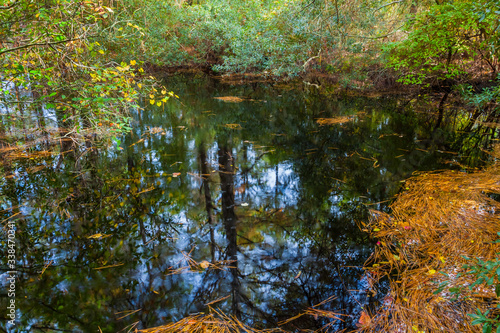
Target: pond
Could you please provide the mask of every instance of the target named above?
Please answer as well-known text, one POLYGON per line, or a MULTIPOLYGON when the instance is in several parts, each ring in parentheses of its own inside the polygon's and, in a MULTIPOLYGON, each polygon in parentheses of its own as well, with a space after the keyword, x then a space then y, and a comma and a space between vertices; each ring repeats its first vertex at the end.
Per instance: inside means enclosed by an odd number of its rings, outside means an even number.
MULTIPOLYGON (((372 210, 386 210, 390 199, 404 187, 404 182, 414 171, 450 168, 454 155, 444 150, 442 140, 421 125, 417 114, 406 109, 404 98, 384 96, 358 97, 321 94, 312 86, 291 87, 268 83, 229 84, 204 76, 173 76, 166 79, 166 85, 179 96, 161 107, 149 105, 142 111, 133 113, 132 131, 107 148, 61 142, 60 155, 19 160, 2 168, 6 176, 0 184, 0 217, 3 225, 14 220, 16 228, 17 274, 16 287, 17 331, 69 330, 76 332, 116 332, 125 328, 148 328, 179 320, 192 314, 217 310, 234 317, 251 326, 261 328, 275 327, 311 307, 337 313, 342 321, 316 315, 305 315, 282 325, 286 330, 317 329, 329 324, 331 330, 354 328, 364 307, 375 306, 383 294, 370 291, 370 279, 361 268, 376 245, 362 229, 372 210)), ((2 282, 4 286, 9 268, 2 262, 2 282)), ((7 296, 3 294, 1 308, 6 309, 7 296)), ((3 238, 1 251, 6 257, 7 249, 3 238)))

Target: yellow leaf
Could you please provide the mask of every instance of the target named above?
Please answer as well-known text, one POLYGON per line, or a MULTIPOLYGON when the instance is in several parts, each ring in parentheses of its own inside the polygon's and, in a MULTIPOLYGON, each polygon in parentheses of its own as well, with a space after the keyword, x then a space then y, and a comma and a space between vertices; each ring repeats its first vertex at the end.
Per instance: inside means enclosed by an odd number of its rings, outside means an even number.
POLYGON ((166 90, 162 90, 161 92, 164 96, 167 92, 166 90))
POLYGON ((374 227, 373 231, 377 232, 381 230, 379 228, 375 228, 374 227))
POLYGON ((130 61, 130 65, 133 65, 131 66, 136 65, 136 61, 135 60, 132 60, 130 61))
POLYGON ((199 264, 201 268, 205 269, 209 267, 210 265, 211 264, 207 261, 201 261, 203 262, 199 262, 201 263, 199 264))
POLYGON ((156 106, 161 106, 162 102, 160 101, 159 100, 156 104, 158 105, 156 106))
POLYGON ((150 104, 153 105, 155 102, 155 100, 150 100, 150 104))
POLYGON ((142 84, 140 83, 138 83, 138 88, 141 89, 142 88, 142 84))
POLYGON ((436 270, 432 269, 427 272, 429 273, 427 274, 432 275, 436 273, 436 270))
POLYGON ((87 237, 90 239, 94 239, 101 238, 103 235, 99 233, 97 234, 95 234, 87 237))
POLYGON ((155 96, 152 94, 151 94, 148 96, 152 99, 154 99, 155 96))
POLYGON ((104 51, 103 50, 99 50, 99 53, 104 54, 104 51))

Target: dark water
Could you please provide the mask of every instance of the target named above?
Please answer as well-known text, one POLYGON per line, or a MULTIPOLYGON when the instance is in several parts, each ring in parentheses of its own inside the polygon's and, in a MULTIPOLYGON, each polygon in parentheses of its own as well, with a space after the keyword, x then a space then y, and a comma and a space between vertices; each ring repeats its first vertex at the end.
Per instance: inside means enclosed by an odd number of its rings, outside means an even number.
MULTIPOLYGON (((6 326, 6 310, 1 310, 1 328, 14 331, 42 331, 49 328, 79 332, 116 332, 130 325, 139 328, 154 327, 195 313, 208 311, 208 303, 226 313, 256 327, 272 327, 327 299, 333 299, 317 308, 343 314, 344 321, 332 323, 331 329, 353 328, 363 307, 375 304, 378 297, 370 297, 368 282, 361 267, 376 245, 357 225, 369 218, 369 209, 385 210, 388 200, 400 190, 402 182, 414 171, 448 168, 443 162, 454 156, 440 151, 442 142, 419 125, 418 116, 402 108, 403 102, 393 97, 361 98, 321 95, 316 92, 257 83, 237 86, 225 85, 203 77, 172 77, 165 83, 180 96, 163 108, 149 107, 134 116, 132 132, 108 149, 60 143, 65 155, 16 162, 3 168, 4 178, 0 184, 0 218, 4 227, 8 221, 16 221, 17 258, 16 303, 17 327, 6 326), (318 118, 344 118, 342 123, 320 125, 318 118), (238 103, 225 102, 213 97, 236 96, 246 99, 238 103)), ((317 329, 332 321, 327 318, 304 316, 284 326, 287 330, 317 329)), ((0 265, 2 276, 1 308, 5 309, 9 299, 5 293, 8 268, 4 259, 0 265)), ((7 256, 6 234, 2 233, 2 258, 7 256)))

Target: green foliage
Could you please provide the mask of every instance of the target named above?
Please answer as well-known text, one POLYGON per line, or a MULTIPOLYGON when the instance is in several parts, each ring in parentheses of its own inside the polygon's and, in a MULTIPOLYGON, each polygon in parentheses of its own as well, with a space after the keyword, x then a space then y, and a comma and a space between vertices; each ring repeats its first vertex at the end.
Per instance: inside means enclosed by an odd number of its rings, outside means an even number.
POLYGON ((212 0, 196 2, 149 0, 145 2, 134 0, 126 0, 123 5, 128 17, 134 23, 144 27, 145 37, 141 40, 140 47, 126 47, 127 40, 113 37, 111 33, 107 39, 112 44, 111 48, 126 60, 130 55, 160 66, 207 65, 219 72, 247 72, 262 73, 283 77, 291 77, 310 69, 321 69, 329 66, 331 71, 342 70, 344 52, 365 55, 367 59, 375 58, 376 38, 391 31, 384 20, 399 20, 408 7, 402 6, 385 6, 380 10, 381 1, 371 1, 357 0, 353 2, 345 1, 326 2, 297 0, 291 1, 246 1, 238 0, 234 1, 212 0))
MULTIPOLYGON (((497 298, 500 298, 500 261, 499 259, 484 261, 480 259, 476 259, 473 264, 467 266, 464 268, 469 269, 468 274, 475 275, 476 281, 468 287, 471 289, 484 284, 486 288, 490 288, 495 287, 495 291, 497 298)), ((478 308, 476 314, 467 314, 473 318, 472 325, 482 325, 483 329, 483 332, 490 332, 496 327, 496 332, 500 332, 500 315, 489 314, 493 311, 488 310, 482 313, 478 308)), ((500 304, 497 304, 495 308, 500 309, 500 304)))
MULTIPOLYGON (((51 120, 44 111, 55 114, 56 122, 55 127, 65 128, 67 132, 91 132, 99 134, 113 134, 129 129, 127 113, 130 108, 138 108, 140 96, 146 92, 151 92, 156 96, 153 79, 144 77, 140 63, 135 60, 119 64, 114 61, 106 42, 102 41, 101 35, 111 27, 120 31, 126 28, 137 30, 140 28, 125 21, 117 21, 113 9, 97 1, 68 1, 50 0, 39 2, 21 0, 13 2, 2 1, 0 9, 0 40, 1 44, 0 75, 2 79, 1 94, 1 105, 7 112, 1 115, 4 126, 3 130, 13 134, 16 128, 31 129, 36 128, 43 129, 51 120), (36 123, 29 120, 36 117, 36 123)), ((165 93, 159 99, 166 98, 165 93)))
MULTIPOLYGON (((500 303, 497 302, 500 297, 500 259, 496 258, 492 260, 483 261, 481 258, 471 259, 471 264, 464 265, 463 268, 467 270, 467 272, 459 275, 458 276, 466 274, 466 275, 473 276, 474 282, 468 286, 468 290, 473 290, 478 287, 490 288, 494 288, 497 300, 492 302, 492 308, 484 312, 484 313, 478 308, 474 314, 468 314, 473 320, 471 325, 482 325, 483 332, 492 332, 493 328, 496 332, 500 332, 500 315, 498 315, 498 310, 493 309, 493 304, 496 304, 495 308, 500 310, 500 303)), ((456 300, 458 299, 463 292, 463 288, 455 287, 448 290, 454 295, 456 300)), ((447 283, 444 283, 440 288, 439 292, 446 287, 447 283)), ((496 243, 500 243, 500 239, 494 242, 496 243)), ((500 232, 496 233, 500 236, 500 232)))
POLYGON ((488 103, 500 102, 500 86, 497 86, 485 88, 479 93, 476 93, 473 88, 470 84, 458 85, 457 89, 466 102, 471 105, 477 108, 483 108, 487 107, 488 103))
POLYGON ((430 79, 437 79, 458 78, 466 73, 467 68, 479 60, 488 64, 495 73, 497 69, 497 61, 499 53, 500 32, 498 28, 500 21, 500 5, 493 1, 486 1, 472 2, 464 0, 460 1, 450 1, 431 6, 429 10, 419 13, 414 20, 409 20, 405 27, 409 37, 401 42, 386 46, 386 50, 390 52, 390 60, 389 65, 397 70, 402 70, 404 73, 401 81, 408 84, 421 84, 430 79))

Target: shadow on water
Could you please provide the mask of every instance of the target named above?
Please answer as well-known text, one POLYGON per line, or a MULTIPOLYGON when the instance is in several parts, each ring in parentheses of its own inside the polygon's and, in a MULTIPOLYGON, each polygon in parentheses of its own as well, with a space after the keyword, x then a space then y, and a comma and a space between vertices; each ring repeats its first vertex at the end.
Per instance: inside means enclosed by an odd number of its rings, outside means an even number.
MULTIPOLYGON (((122 139, 118 147, 96 150, 90 142, 78 149, 62 142, 63 157, 49 157, 18 161, 2 168, 6 178, 0 183, 0 220, 16 222, 17 266, 16 304, 19 316, 17 329, 33 331, 46 329, 114 332, 127 327, 147 328, 178 320, 193 313, 205 312, 210 305, 256 327, 272 327, 329 298, 320 308, 341 314, 344 320, 333 323, 331 329, 353 328, 363 307, 377 302, 378 296, 372 295, 362 266, 375 245, 358 226, 369 218, 369 209, 387 210, 387 201, 399 191, 402 181, 416 170, 432 170, 452 167, 441 162, 454 156, 433 148, 431 137, 412 113, 396 112, 398 99, 384 98, 325 97, 313 92, 264 85, 226 86, 204 77, 170 78, 167 85, 181 97, 162 108, 149 107, 135 115, 131 133, 122 139), (215 99, 234 95, 240 99, 215 99)), ((285 329, 317 329, 331 322, 328 318, 304 316, 285 325, 285 329)), ((8 300, 7 295, 0 295, 2 309, 8 300)), ((10 269, 1 265, 3 276, 10 269)))

